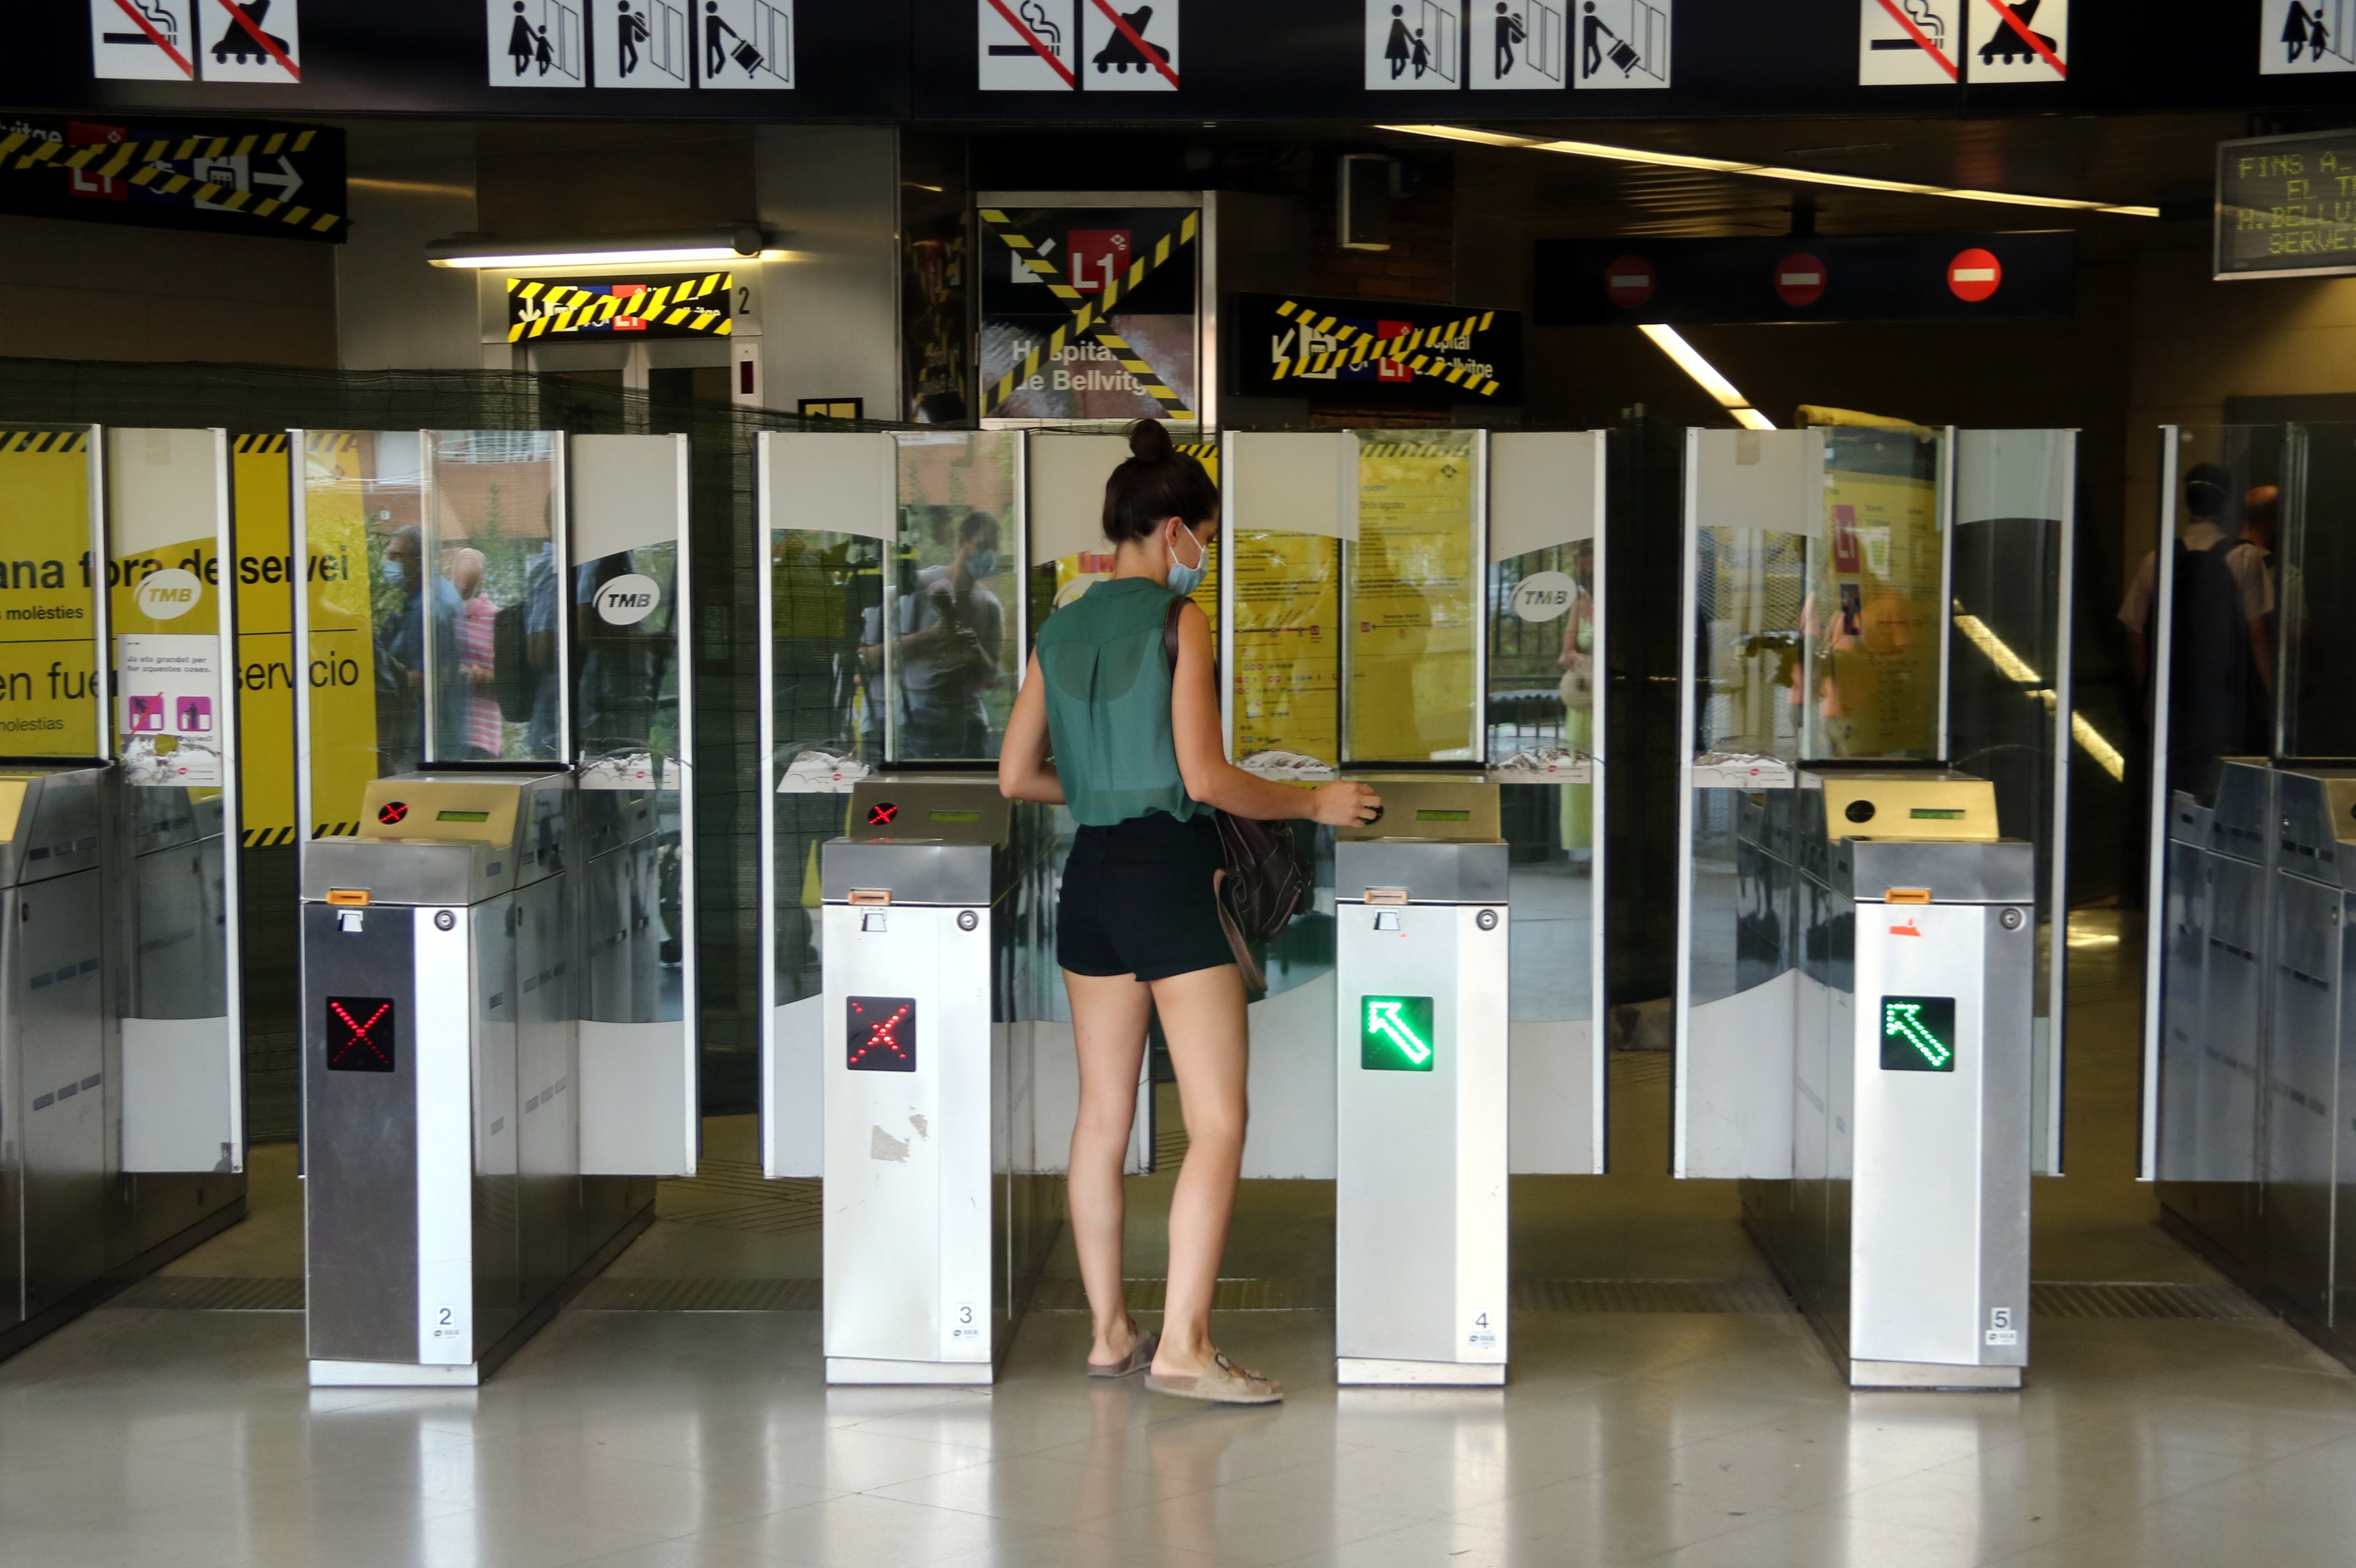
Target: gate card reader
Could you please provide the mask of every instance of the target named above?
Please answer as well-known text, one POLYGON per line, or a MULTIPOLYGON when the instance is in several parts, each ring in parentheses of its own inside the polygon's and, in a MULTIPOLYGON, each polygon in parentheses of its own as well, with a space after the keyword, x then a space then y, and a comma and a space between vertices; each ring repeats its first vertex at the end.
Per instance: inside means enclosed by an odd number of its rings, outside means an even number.
POLYGON ((830 1383, 988 1384, 1012 1335, 1015 1278, 1009 1259, 1009 1128, 1004 1078, 1005 1032, 995 1020, 992 964, 997 919, 1012 878, 1012 810, 992 778, 928 776, 865 779, 853 789, 850 835, 821 847, 824 1065, 824 1350, 830 1383))
POLYGON ((1336 830, 1337 1074, 1336 1304, 1337 1380, 1344 1384, 1502 1385, 1507 1359, 1507 848, 1501 837, 1499 786, 1474 779, 1352 775, 1373 786, 1385 800, 1378 822, 1336 830))
POLYGON ((590 1268, 627 1238, 641 1208, 623 1177, 583 1177, 578 1156, 577 892, 567 875, 573 779, 565 773, 432 773, 378 779, 368 786, 360 836, 305 843, 302 863, 308 1332, 313 1385, 472 1385, 547 1319, 590 1268))
POLYGON ((1815 768, 1803 772, 1797 803, 1799 971, 1795 997, 1794 1179, 1745 1184, 1745 1218, 1856 1387, 2017 1389, 2027 1363, 2034 846, 1998 839, 1994 784, 1954 772, 1815 768))

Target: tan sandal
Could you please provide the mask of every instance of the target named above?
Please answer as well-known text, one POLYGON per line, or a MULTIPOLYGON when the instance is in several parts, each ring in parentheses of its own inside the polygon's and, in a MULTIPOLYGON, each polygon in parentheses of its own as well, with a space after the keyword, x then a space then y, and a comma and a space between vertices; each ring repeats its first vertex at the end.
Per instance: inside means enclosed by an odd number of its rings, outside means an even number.
POLYGON ((1129 1356, 1119 1363, 1105 1366, 1090 1362, 1087 1366, 1087 1375, 1093 1379, 1113 1380, 1126 1378, 1150 1368, 1160 1341, 1161 1334, 1157 1331, 1151 1334, 1141 1332, 1129 1356))
POLYGON ((1283 1398, 1279 1381, 1235 1365, 1222 1353, 1215 1353, 1213 1366, 1195 1376, 1173 1376, 1149 1372, 1145 1386, 1154 1392, 1213 1402, 1254 1405, 1280 1402, 1283 1398))

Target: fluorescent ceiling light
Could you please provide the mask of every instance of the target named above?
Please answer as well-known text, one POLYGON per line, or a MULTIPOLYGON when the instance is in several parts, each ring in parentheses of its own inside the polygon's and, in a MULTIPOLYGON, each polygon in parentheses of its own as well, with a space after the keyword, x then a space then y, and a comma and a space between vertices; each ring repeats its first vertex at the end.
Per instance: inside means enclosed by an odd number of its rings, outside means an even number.
POLYGON ((1766 178, 1780 181, 2057 209, 2092 211, 2158 219, 2158 207, 2129 205, 1892 180, 1570 140, 1536 138, 1455 126, 1394 124, 1376 127, 1381 130, 1494 146, 1544 151, 1564 155, 1766 178))
POLYGON ((1764 414, 1756 410, 1731 382, 1672 328, 1664 324, 1640 325, 1639 329, 1746 429, 1767 430, 1777 428, 1764 414))
POLYGON ((485 236, 463 236, 429 243, 425 257, 432 265, 452 268, 493 269, 633 265, 689 263, 742 263, 770 253, 771 235, 755 225, 743 225, 732 229, 673 234, 598 237, 575 240, 511 241, 485 236))

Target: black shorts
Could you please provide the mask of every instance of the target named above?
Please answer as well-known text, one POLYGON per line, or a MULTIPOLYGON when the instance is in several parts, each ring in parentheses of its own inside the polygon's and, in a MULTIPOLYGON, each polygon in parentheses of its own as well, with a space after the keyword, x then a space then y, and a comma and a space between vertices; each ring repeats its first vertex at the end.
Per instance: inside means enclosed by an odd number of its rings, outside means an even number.
POLYGON ((1215 903, 1213 878, 1223 864, 1223 851, 1208 810, 1183 822, 1160 811, 1112 826, 1080 826, 1063 875, 1057 921, 1057 961, 1067 972, 1087 976, 1130 976, 1149 982, 1235 962, 1215 903))

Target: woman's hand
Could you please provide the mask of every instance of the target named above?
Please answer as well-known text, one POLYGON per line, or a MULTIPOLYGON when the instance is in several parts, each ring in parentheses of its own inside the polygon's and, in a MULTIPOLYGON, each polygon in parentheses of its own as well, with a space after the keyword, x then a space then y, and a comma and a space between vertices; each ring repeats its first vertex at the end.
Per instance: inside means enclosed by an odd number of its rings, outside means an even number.
POLYGON ((1322 785, 1312 790, 1308 819, 1333 827, 1365 825, 1376 820, 1382 807, 1381 799, 1371 787, 1360 782, 1344 780, 1322 785))

